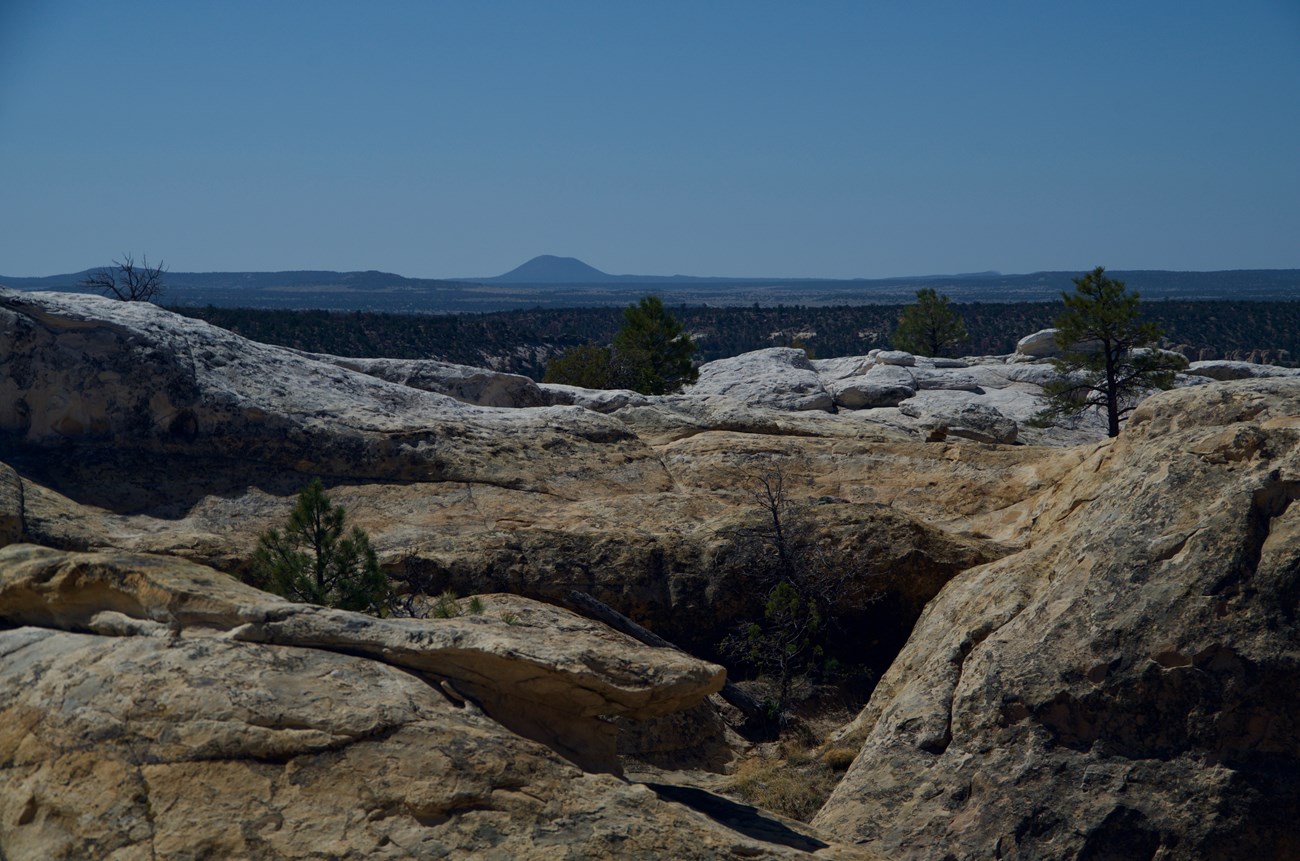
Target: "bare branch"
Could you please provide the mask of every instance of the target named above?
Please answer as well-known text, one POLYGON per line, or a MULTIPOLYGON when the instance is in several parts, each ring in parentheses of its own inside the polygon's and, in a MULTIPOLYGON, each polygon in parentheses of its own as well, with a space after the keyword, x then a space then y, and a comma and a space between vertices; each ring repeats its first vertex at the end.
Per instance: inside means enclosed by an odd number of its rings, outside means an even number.
POLYGON ((137 267, 131 254, 123 254, 123 260, 113 260, 113 268, 106 267, 88 274, 81 284, 106 296, 124 301, 154 301, 163 293, 163 276, 167 270, 162 262, 152 268, 148 263, 147 256, 143 257, 141 265, 137 267))

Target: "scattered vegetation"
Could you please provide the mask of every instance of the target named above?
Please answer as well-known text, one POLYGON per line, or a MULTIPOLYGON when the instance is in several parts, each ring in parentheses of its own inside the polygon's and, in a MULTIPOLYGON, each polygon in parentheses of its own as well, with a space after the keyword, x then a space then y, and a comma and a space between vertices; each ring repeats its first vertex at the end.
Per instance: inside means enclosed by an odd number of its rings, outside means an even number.
POLYGON ((283 530, 271 529, 261 535, 252 560, 252 569, 248 579, 254 585, 295 601, 378 614, 387 612, 389 591, 387 579, 381 571, 367 534, 357 527, 345 532, 346 513, 342 506, 332 506, 319 479, 314 479, 299 493, 296 505, 283 530))
POLYGON ((940 295, 933 288, 924 288, 916 292, 917 302, 903 308, 892 339, 894 348, 929 357, 945 356, 969 339, 963 320, 950 304, 948 297, 940 295))
POLYGON ((479 596, 471 596, 464 605, 453 590, 445 590, 437 596, 427 614, 434 618, 446 619, 459 617, 467 613, 471 615, 481 615, 486 607, 479 596))
POLYGON ((547 382, 603 389, 620 388, 656 395, 673 392, 699 377, 692 359, 697 349, 680 322, 667 311, 658 297, 650 296, 624 310, 624 324, 609 347, 588 343, 570 349, 550 362, 543 379, 547 382))
POLYGON ((164 291, 163 279, 166 269, 162 262, 152 268, 148 263, 147 256, 142 258, 141 264, 137 266, 131 254, 124 254, 121 261, 113 260, 113 266, 93 271, 81 282, 81 286, 101 293, 106 296, 124 301, 156 301, 164 291))
POLYGON ((846 748, 818 749, 807 736, 795 735, 783 739, 758 755, 740 763, 731 782, 723 790, 747 802, 800 821, 810 821, 825 802, 857 753, 846 748))
MULTIPOLYGON (((338 355, 439 359, 542 378, 547 366, 567 350, 586 344, 610 344, 624 321, 618 308, 533 309, 481 314, 413 314, 222 308, 208 306, 175 308, 178 312, 205 320, 261 342, 338 355)), ((706 362, 766 347, 789 345, 799 336, 800 345, 822 358, 864 354, 873 348, 887 348, 904 306, 888 305, 741 307, 675 306, 672 310, 698 349, 696 360, 706 362)), ((1142 303, 1140 317, 1163 327, 1166 345, 1193 360, 1231 358, 1289 365, 1300 352, 1300 301, 1164 301, 1142 303)), ((963 351, 974 356, 1011 353, 1020 337, 1052 325, 1060 310, 1060 303, 1018 303, 955 303, 950 306, 961 318, 969 336, 963 351)))
POLYGON ((845 590, 859 568, 851 560, 842 558, 818 542, 818 531, 806 512, 792 502, 789 476, 782 466, 770 464, 752 478, 754 500, 763 517, 761 525, 740 536, 741 551, 747 558, 746 579, 764 592, 763 615, 742 625, 723 640, 718 649, 739 669, 768 679, 771 693, 765 704, 769 718, 777 727, 787 725, 791 706, 817 683, 838 682, 866 672, 865 668, 841 665, 828 648, 838 625, 845 590))
POLYGON ((1140 396, 1152 389, 1167 389, 1173 386, 1175 372, 1188 364, 1182 356, 1173 356, 1154 348, 1163 334, 1158 325, 1139 319, 1139 294, 1127 291, 1125 283, 1105 277, 1103 267, 1074 280, 1076 292, 1061 294, 1067 309, 1056 319, 1057 341, 1065 353, 1054 363, 1063 377, 1044 388, 1050 405, 1040 418, 1048 419, 1096 408, 1107 415, 1109 437, 1118 436, 1121 421, 1135 406, 1140 396))

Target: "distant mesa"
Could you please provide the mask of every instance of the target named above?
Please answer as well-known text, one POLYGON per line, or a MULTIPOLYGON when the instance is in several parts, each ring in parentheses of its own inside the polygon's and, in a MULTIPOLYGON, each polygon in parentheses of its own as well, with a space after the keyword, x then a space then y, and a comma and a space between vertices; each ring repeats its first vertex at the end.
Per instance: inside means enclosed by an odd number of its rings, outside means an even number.
POLYGON ((566 284, 581 283, 607 283, 618 280, 616 276, 609 275, 575 258, 550 255, 540 255, 504 274, 491 278, 481 279, 498 283, 520 283, 543 284, 562 283, 566 284))

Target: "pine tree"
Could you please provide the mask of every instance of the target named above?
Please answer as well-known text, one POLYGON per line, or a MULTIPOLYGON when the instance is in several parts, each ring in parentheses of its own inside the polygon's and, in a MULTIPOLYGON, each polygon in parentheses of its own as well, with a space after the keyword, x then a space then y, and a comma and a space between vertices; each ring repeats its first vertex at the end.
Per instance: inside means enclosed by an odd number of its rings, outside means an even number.
POLYGON ((253 559, 251 581, 291 600, 344 609, 378 613, 386 609, 388 584, 365 532, 357 527, 345 535, 345 510, 340 506, 332 506, 319 479, 315 479, 299 493, 297 503, 284 530, 271 529, 261 535, 253 559))
POLYGON ((618 362, 623 366, 619 368, 623 386, 645 394, 658 395, 676 391, 699 377, 692 360, 696 347, 680 322, 667 311, 659 297, 649 296, 624 310, 625 324, 615 337, 613 345, 618 362))
POLYGON ((571 348, 553 359, 547 365, 542 382, 575 386, 592 389, 606 389, 614 386, 614 358, 609 348, 596 344, 588 343, 571 348))
POLYGON ((903 309, 900 315, 899 324, 893 335, 892 342, 894 348, 925 356, 937 357, 969 339, 963 320, 950 306, 948 297, 939 295, 933 288, 923 288, 916 293, 917 301, 903 309))
POLYGON ((696 347, 680 322, 667 311, 658 297, 650 296, 624 310, 624 324, 614 339, 612 347, 588 344, 573 348, 552 360, 547 367, 544 381, 593 388, 626 388, 645 394, 658 395, 676 391, 699 377, 693 362, 696 347))
POLYGON ((1185 360, 1151 348, 1163 334, 1156 324, 1139 322, 1139 293, 1127 291, 1125 283, 1105 277, 1101 266, 1075 280, 1076 292, 1061 294, 1067 310, 1055 320, 1057 342, 1064 352, 1054 363, 1063 376, 1044 390, 1050 402, 1042 418, 1076 414, 1089 409, 1105 410, 1109 437, 1118 436, 1121 421, 1134 408, 1140 395, 1153 389, 1167 389, 1173 386, 1175 372, 1185 365, 1185 360))

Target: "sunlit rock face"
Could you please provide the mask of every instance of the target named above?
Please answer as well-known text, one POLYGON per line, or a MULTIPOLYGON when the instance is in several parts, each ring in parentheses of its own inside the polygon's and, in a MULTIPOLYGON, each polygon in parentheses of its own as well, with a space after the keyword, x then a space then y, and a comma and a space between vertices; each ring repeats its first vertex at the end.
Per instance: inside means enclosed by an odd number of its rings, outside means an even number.
POLYGON ((1295 532, 1300 381, 1289 375, 1219 383, 1240 370, 1209 367, 1144 402, 1115 441, 1095 416, 1044 428, 1030 424, 1055 369, 1030 355, 942 360, 904 354, 810 360, 799 350, 760 351, 701 372, 707 386, 664 397, 541 386, 476 368, 311 356, 260 344, 142 303, 3 291, 0 298, 0 535, 1 546, 0 633, 0 854, 7 858, 66 857, 425 857, 456 853, 541 858, 562 846, 577 857, 873 857, 1289 857, 1296 809, 1295 532), (703 655, 764 603, 747 558, 764 517, 754 490, 779 469, 802 525, 855 571, 841 599, 857 644, 887 671, 866 709, 839 737, 862 752, 811 830, 742 821, 613 777, 616 723, 689 707, 720 682, 714 664, 651 653, 551 605, 579 588, 703 655), (492 592, 484 617, 426 629, 252 597, 237 581, 262 530, 282 524, 299 489, 315 476, 371 537, 387 572, 430 591, 492 592))
POLYGON ((870 852, 831 845, 811 829, 756 814, 742 830, 603 771, 595 715, 658 715, 694 705, 721 684, 721 669, 678 653, 651 648, 554 607, 511 596, 486 597, 482 614, 440 620, 387 620, 289 603, 249 588, 213 570, 174 559, 113 553, 71 554, 25 544, 0 549, 0 837, 4 858, 423 858, 448 856, 548 858, 562 845, 567 857, 782 858, 875 858, 870 852))
POLYGON ((1037 515, 1023 550, 956 576, 930 605, 866 709, 842 735, 862 745, 859 758, 814 822, 845 839, 861 840, 892 857, 1040 857, 1282 858, 1300 854, 1294 823, 1300 804, 1300 656, 1298 635, 1300 499, 1300 381, 1285 379, 1197 387, 1160 394, 1143 403, 1117 441, 1101 445, 1058 483, 1037 515))

